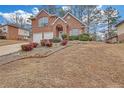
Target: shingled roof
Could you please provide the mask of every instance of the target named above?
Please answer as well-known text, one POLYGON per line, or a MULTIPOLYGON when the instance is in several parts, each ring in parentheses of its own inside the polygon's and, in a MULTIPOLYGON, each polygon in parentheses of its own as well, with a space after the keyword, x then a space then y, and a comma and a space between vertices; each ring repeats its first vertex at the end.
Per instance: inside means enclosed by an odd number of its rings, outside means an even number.
POLYGON ((124 23, 124 20, 122 20, 122 21, 115 25, 115 27, 117 27, 123 23, 124 23))

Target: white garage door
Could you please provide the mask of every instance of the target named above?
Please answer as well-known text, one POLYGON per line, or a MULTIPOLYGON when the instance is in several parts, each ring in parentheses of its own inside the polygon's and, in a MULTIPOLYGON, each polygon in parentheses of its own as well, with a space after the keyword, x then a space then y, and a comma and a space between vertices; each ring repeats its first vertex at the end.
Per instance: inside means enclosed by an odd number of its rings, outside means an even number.
POLYGON ((53 39, 53 32, 44 32, 44 39, 53 39))
POLYGON ((41 39, 42 41, 42 33, 33 33, 33 42, 41 43, 40 42, 41 39))

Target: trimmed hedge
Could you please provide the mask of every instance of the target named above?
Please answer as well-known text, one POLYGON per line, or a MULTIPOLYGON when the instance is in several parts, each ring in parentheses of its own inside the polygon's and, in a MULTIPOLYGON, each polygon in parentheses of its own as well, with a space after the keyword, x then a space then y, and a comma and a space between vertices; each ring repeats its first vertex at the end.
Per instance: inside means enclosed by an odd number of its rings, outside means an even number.
POLYGON ((46 39, 42 40, 40 42, 41 46, 45 46, 46 39))
POLYGON ((54 42, 52 43, 57 43, 61 42, 61 39, 58 37, 53 37, 52 41, 54 42))
POLYGON ((91 41, 92 39, 89 34, 84 33, 80 35, 79 36, 79 40, 82 41, 91 41))
POLYGON ((68 41, 68 40, 65 39, 61 41, 61 45, 63 46, 67 45, 68 41))
POLYGON ((79 40, 79 36, 69 36, 69 40, 79 40))
POLYGON ((35 48, 38 46, 38 43, 33 42, 30 43, 34 49, 35 48))
POLYGON ((24 51, 31 51, 32 49, 37 47, 38 45, 38 43, 32 42, 28 44, 21 45, 21 49, 24 51))
POLYGON ((64 39, 62 40, 67 39, 67 34, 63 33, 65 34, 62 34, 62 39, 64 39))
POLYGON ((25 51, 31 51, 33 48, 34 47, 30 44, 23 44, 25 45, 21 45, 22 50, 25 51))
POLYGON ((53 47, 52 46, 52 40, 46 39, 42 40, 41 41, 41 46, 53 47))
POLYGON ((45 43, 46 46, 48 47, 52 47, 52 41, 51 40, 47 40, 45 43))

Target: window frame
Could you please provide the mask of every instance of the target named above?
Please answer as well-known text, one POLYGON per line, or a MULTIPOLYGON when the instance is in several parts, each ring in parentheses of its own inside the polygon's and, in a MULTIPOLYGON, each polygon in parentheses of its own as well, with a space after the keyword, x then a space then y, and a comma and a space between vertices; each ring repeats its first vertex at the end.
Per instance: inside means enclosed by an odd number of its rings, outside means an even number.
POLYGON ((70 34, 70 36, 76 36, 80 35, 80 30, 77 28, 72 28, 70 34), (76 33, 75 35, 75 31, 77 31, 76 33))
POLYGON ((43 27, 47 25, 48 25, 48 17, 43 17, 39 19, 38 24, 39 27, 43 27))

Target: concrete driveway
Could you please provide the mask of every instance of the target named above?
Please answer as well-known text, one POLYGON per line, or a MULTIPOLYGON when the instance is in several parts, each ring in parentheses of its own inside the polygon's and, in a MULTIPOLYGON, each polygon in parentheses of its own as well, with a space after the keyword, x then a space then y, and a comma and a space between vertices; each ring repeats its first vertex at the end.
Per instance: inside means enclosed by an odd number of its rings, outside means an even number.
POLYGON ((17 43, 19 44, 14 44, 10 45, 0 46, 0 56, 6 55, 12 53, 16 52, 20 50, 21 50, 21 45, 26 44, 28 43, 17 43))

